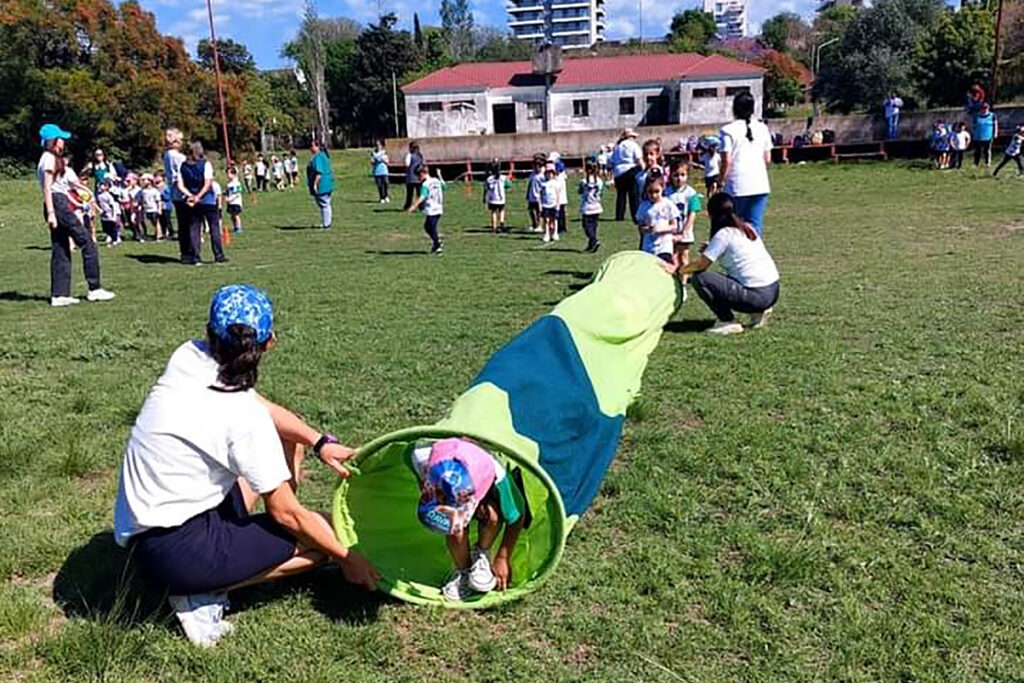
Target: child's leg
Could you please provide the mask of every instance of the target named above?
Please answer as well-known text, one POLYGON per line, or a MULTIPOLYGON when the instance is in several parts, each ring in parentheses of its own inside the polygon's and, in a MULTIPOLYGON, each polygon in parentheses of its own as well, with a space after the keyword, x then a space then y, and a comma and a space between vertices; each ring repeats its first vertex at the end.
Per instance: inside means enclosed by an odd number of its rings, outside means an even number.
MULTIPOLYGON (((499 212, 499 225, 500 229, 504 230, 506 219, 506 209, 503 205, 499 212)), ((1019 162, 1019 158, 1018 156, 1018 164, 1019 162)))
POLYGON ((497 232, 498 222, 498 212, 493 209, 489 211, 490 221, 490 226, 492 233, 497 232))
POLYGON ((478 534, 477 547, 485 553, 489 554, 490 550, 498 536, 502 526, 502 519, 497 506, 489 500, 484 500, 478 507, 475 516, 478 522, 478 534))
POLYGON ((1018 175, 1024 175, 1024 159, 1021 159, 1024 155, 1020 154, 1014 157, 1018 170, 1018 175))
POLYGON ((470 557, 469 536, 468 531, 464 530, 461 533, 446 535, 446 542, 448 551, 452 558, 457 569, 462 570, 468 569, 470 565, 470 557))
POLYGON ((1003 159, 996 167, 993 173, 993 177, 997 177, 1002 168, 1010 161, 1011 157, 1004 155, 1003 159))

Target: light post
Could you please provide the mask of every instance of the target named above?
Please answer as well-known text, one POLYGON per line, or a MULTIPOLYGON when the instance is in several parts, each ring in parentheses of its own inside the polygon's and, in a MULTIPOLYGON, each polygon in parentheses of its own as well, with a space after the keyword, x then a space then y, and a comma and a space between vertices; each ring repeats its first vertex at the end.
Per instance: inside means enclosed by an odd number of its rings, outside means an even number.
MULTIPOLYGON (((839 41, 841 37, 835 37, 831 39, 816 45, 812 48, 812 71, 815 82, 816 83, 820 66, 820 58, 822 49, 839 41)), ((812 95, 813 99, 813 114, 815 119, 820 116, 820 106, 817 97, 812 95)))

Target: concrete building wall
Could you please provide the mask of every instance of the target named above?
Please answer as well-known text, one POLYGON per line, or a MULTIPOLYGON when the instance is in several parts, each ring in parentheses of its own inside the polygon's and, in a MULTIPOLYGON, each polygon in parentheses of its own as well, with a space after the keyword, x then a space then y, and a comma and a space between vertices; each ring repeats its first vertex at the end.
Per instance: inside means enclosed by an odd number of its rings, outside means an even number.
POLYGON ((447 93, 449 94, 405 95, 406 121, 407 135, 413 138, 425 138, 449 136, 481 135, 493 130, 490 118, 490 110, 486 93, 447 93))
MULTIPOLYGON (((493 112, 493 105, 515 104, 516 133, 538 133, 543 132, 543 111, 545 104, 545 91, 543 87, 521 87, 517 88, 497 89, 487 91, 487 98, 488 108, 493 112), (532 108, 531 103, 540 105, 532 108), (537 117, 538 109, 541 116, 537 117)), ((494 132, 492 115, 492 125, 487 132, 489 134, 494 132)))
POLYGON ((732 102, 739 89, 746 88, 755 96, 755 117, 760 118, 762 114, 763 82, 761 78, 705 81, 684 80, 679 86, 678 115, 675 120, 681 124, 701 125, 710 123, 732 120, 732 102))
POLYGON ((664 97, 664 117, 656 123, 668 124, 678 122, 678 94, 676 89, 667 85, 632 89, 579 91, 556 91, 551 93, 551 131, 564 131, 635 127, 645 122, 648 117, 648 109, 647 98, 664 97), (620 113, 620 99, 633 99, 633 113, 624 115, 620 113), (585 101, 587 105, 587 116, 577 116, 574 112, 574 101, 585 101))

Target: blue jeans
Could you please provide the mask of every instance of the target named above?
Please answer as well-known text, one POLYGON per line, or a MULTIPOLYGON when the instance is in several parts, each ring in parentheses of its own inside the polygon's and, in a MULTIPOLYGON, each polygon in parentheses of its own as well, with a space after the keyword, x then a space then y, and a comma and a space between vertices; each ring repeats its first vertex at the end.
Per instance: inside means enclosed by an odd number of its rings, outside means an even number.
POLYGON ((742 218, 751 224, 759 237, 763 236, 764 217, 768 204, 769 194, 760 194, 740 197, 733 197, 733 202, 736 213, 742 218))
POLYGON ((322 227, 325 229, 331 227, 332 221, 332 207, 331 202, 332 196, 329 192, 325 194, 318 194, 314 195, 314 199, 321 212, 322 222, 322 227))
POLYGON ((898 128, 899 124, 899 113, 891 116, 886 117, 887 125, 887 139, 894 140, 898 138, 899 134, 898 128))

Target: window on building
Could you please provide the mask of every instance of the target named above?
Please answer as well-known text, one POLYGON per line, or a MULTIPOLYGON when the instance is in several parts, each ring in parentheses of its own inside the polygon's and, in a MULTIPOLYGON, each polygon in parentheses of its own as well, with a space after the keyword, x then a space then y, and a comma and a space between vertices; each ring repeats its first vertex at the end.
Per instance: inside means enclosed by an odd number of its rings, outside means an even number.
POLYGON ((750 87, 746 86, 738 86, 734 87, 726 87, 726 97, 734 97, 740 94, 746 93, 750 93, 750 87))
POLYGON ((535 120, 543 118, 544 102, 526 102, 527 112, 527 119, 535 120))
POLYGON ((693 98, 718 98, 718 88, 694 88, 692 95, 693 98))
POLYGON ((421 112, 441 112, 443 109, 442 102, 438 101, 432 102, 420 102, 417 109, 421 112))
POLYGON ((619 97, 619 115, 622 116, 635 114, 635 97, 619 97))
POLYGON ((573 116, 581 118, 589 116, 589 100, 573 100, 573 116))
POLYGON ((476 111, 476 105, 473 100, 457 100, 449 103, 448 108, 453 111, 476 111))

